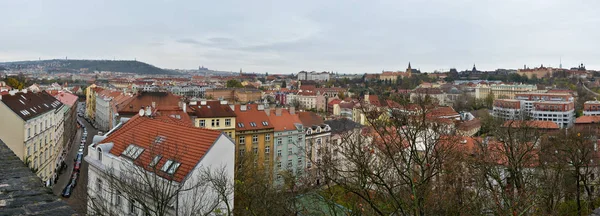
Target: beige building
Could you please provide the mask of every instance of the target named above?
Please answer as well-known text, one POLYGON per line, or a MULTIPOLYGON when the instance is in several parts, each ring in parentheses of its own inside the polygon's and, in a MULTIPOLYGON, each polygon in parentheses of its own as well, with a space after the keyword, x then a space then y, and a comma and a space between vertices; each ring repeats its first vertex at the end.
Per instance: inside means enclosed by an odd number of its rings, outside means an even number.
POLYGON ((44 91, 39 93, 33 93, 24 89, 22 92, 12 91, 7 95, 0 96, 0 130, 0 139, 22 160, 26 162, 46 184, 47 186, 52 185, 56 176, 56 169, 60 164, 61 160, 60 155, 62 151, 62 143, 58 143, 62 140, 64 130, 63 126, 64 112, 61 111, 64 105, 54 97, 44 91))
POLYGON ((478 99, 482 99, 486 98, 489 94, 493 94, 495 99, 513 99, 516 94, 523 93, 542 93, 546 91, 542 90, 538 90, 536 85, 520 84, 509 85, 503 84, 490 84, 492 85, 484 84, 478 84, 475 88, 475 97, 478 99))
POLYGON ((517 70, 517 74, 521 75, 522 76, 526 76, 530 79, 535 76, 538 78, 548 77, 552 76, 553 70, 553 68, 549 67, 545 67, 542 65, 539 67, 531 69, 527 68, 517 70))

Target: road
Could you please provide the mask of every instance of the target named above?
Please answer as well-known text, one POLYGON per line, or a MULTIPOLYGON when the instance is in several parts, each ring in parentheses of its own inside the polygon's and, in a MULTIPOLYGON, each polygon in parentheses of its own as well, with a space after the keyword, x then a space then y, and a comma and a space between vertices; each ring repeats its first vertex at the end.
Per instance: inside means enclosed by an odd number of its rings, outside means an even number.
MULTIPOLYGON (((70 181, 70 177, 74 166, 73 160, 76 156, 81 140, 81 136, 83 132, 83 128, 80 128, 77 134, 71 149, 70 150, 65 161, 69 167, 59 176, 59 179, 53 188, 53 192, 67 202, 74 210, 83 215, 86 215, 87 211, 87 195, 88 173, 88 165, 86 161, 82 159, 82 164, 80 168, 80 172, 76 187, 74 189, 70 198, 64 198, 60 196, 68 181, 70 181)), ((87 148, 92 142, 93 136, 97 134, 97 130, 92 127, 84 118, 78 117, 78 119, 83 123, 87 130, 88 134, 86 141, 86 148, 84 148, 84 157, 88 152, 87 148)))
POLYGON ((597 97, 600 96, 600 94, 597 93, 593 91, 588 88, 587 87, 580 78, 579 82, 582 84, 583 88, 597 97))

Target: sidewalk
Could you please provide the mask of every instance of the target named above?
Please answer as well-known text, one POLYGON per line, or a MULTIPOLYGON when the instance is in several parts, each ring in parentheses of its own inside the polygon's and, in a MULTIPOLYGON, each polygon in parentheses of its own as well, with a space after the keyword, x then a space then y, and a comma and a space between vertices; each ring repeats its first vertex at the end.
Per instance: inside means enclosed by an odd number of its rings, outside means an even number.
POLYGON ((71 146, 67 153, 64 160, 66 167, 58 176, 58 181, 54 184, 52 189, 54 194, 60 196, 63 190, 66 186, 70 179, 72 172, 74 164, 73 165, 73 160, 77 154, 79 146, 78 142, 79 143, 81 139, 82 130, 83 129, 79 128, 76 133, 75 137, 69 146, 71 146))

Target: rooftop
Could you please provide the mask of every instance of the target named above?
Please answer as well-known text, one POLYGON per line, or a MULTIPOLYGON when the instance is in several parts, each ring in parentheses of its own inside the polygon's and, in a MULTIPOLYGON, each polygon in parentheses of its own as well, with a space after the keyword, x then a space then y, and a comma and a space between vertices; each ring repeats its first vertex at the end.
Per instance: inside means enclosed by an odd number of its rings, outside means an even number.
MULTIPOLYGON (((187 125, 173 120, 167 116, 159 116, 151 117, 134 115, 126 124, 103 140, 102 143, 113 143, 113 147, 110 151, 112 155, 133 159, 138 165, 143 164, 149 165, 154 160, 154 156, 158 154, 163 156, 156 161, 156 167, 162 167, 170 161, 174 160, 181 164, 173 172, 173 179, 178 182, 183 181, 222 134, 220 131, 194 127, 191 124, 187 125), (134 158, 131 154, 130 148, 142 149, 134 158), (152 152, 156 147, 160 147, 160 151, 156 152, 152 152)), ((168 174, 162 172, 158 174, 164 177, 168 174)), ((143 167, 150 170, 148 165, 143 167)))
POLYGON ((239 105, 239 104, 235 106, 234 111, 236 115, 236 131, 256 130, 265 129, 273 129, 274 127, 270 121, 264 110, 258 110, 258 104, 239 105), (244 108, 244 110, 241 109, 244 108))
POLYGON ((506 121, 503 125, 503 127, 509 127, 509 126, 514 128, 521 127, 529 127, 541 129, 559 129, 559 127, 557 123, 550 121, 545 121, 535 120, 529 121, 513 120, 509 120, 511 121, 506 121))
POLYGON ((580 116, 575 120, 575 124, 590 124, 599 123, 600 125, 600 116, 580 116))
POLYGON ((26 121, 37 116, 59 107, 63 104, 48 93, 44 91, 38 93, 34 93, 30 91, 25 92, 18 92, 13 95, 8 94, 2 96, 1 101, 6 105, 16 114, 21 118, 26 121))
POLYGON ((236 117, 235 112, 231 109, 229 105, 225 104, 221 104, 221 102, 219 101, 206 101, 206 104, 204 105, 203 106, 201 102, 196 103, 196 105, 189 105, 189 107, 195 114, 198 118, 205 118, 226 117, 236 117))
POLYGON ((134 96, 131 100, 121 106, 118 111, 121 115, 122 113, 131 114, 135 114, 143 107, 152 106, 153 101, 157 106, 178 106, 180 101, 180 97, 168 92, 140 92, 134 96))
POLYGON ((1 139, 0 142, 0 177, 0 215, 46 215, 50 216, 59 215, 76 215, 75 211, 63 201, 52 193, 48 188, 43 187, 41 181, 6 145, 1 139))

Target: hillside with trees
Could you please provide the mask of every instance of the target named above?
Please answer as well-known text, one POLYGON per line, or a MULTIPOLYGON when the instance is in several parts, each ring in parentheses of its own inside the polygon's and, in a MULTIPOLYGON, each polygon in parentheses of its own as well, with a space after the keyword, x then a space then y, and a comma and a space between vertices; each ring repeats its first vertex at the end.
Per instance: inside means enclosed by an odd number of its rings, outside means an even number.
POLYGON ((87 69, 88 72, 99 71, 123 72, 141 74, 141 75, 150 74, 154 75, 163 74, 168 75, 173 74, 177 74, 177 72, 172 71, 159 68, 143 62, 131 60, 60 60, 57 59, 53 60, 31 61, 10 62, 0 63, 0 67, 5 67, 9 69, 23 69, 36 67, 37 68, 41 67, 49 73, 58 72, 77 72, 87 69))

